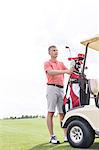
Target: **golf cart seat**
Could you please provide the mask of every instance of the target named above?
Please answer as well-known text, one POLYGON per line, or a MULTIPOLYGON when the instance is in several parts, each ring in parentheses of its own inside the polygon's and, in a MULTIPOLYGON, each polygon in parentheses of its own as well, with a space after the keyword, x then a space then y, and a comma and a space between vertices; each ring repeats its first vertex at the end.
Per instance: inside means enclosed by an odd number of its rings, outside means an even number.
POLYGON ((98 108, 99 108, 99 79, 90 79, 89 81, 89 85, 90 93, 94 95, 95 103, 98 108))
POLYGON ((94 95, 98 95, 99 89, 99 79, 91 79, 89 80, 90 92, 94 95))

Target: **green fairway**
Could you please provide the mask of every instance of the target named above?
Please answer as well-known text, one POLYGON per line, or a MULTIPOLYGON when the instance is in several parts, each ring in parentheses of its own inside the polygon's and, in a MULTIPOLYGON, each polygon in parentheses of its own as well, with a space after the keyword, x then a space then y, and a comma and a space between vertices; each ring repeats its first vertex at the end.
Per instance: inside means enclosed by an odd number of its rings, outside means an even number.
MULTIPOLYGON (((59 125, 58 118, 56 118, 54 119, 55 125, 55 132, 58 138, 61 142, 61 144, 57 145, 53 145, 48 143, 49 139, 49 137, 46 125, 46 119, 42 118, 37 118, 33 119, 24 119, 6 120, 0 120, 0 150, 72 150, 75 148, 69 147, 71 146, 67 143, 63 143, 63 134, 62 130, 59 125)), ((90 149, 90 150, 99 149, 99 140, 98 137, 95 141, 95 142, 90 149)))

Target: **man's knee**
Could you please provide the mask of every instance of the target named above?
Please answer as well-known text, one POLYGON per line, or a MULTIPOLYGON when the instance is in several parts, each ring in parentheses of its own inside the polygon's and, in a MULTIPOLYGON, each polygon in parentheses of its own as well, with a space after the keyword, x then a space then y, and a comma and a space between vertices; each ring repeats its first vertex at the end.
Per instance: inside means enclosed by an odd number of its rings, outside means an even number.
POLYGON ((48 116, 53 117, 54 113, 55 112, 48 112, 48 116))

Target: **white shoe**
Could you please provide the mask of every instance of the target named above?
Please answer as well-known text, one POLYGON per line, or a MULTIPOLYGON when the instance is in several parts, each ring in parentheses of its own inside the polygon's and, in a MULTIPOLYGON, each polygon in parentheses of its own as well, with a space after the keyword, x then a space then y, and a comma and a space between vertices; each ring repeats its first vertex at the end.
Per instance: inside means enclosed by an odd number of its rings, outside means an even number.
POLYGON ((49 143, 56 144, 60 144, 60 141, 58 141, 56 136, 54 135, 50 137, 50 139, 49 143))
POLYGON ((65 135, 64 142, 68 142, 67 136, 66 137, 65 135))

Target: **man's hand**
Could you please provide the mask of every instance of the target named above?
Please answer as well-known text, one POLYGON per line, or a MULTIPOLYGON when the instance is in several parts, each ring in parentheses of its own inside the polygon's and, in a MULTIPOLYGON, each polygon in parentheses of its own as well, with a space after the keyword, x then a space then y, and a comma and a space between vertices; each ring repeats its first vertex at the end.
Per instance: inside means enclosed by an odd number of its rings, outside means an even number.
POLYGON ((73 59, 70 64, 70 70, 71 70, 75 68, 75 61, 73 59))

